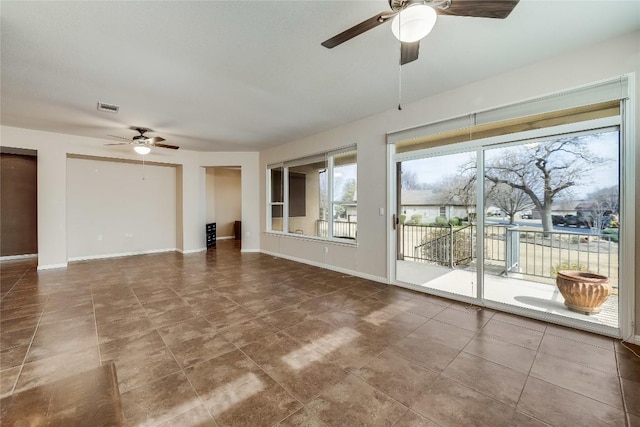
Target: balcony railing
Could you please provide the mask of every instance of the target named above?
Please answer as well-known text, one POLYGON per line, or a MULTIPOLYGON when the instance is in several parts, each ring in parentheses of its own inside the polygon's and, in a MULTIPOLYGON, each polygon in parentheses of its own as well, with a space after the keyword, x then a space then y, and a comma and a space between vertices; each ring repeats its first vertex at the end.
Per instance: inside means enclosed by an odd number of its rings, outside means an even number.
MULTIPOLYGON (((357 222, 335 221, 333 223, 333 237, 342 238, 357 239, 357 222)), ((328 237, 328 221, 324 220, 316 220, 316 235, 320 237, 328 237)))
MULTIPOLYGON (((603 235, 595 235, 590 232, 583 233, 530 231, 521 230, 518 226, 498 225, 486 225, 484 236, 484 263, 500 267, 502 274, 508 275, 513 273, 550 279, 555 277, 557 270, 564 269, 585 270, 608 276, 617 286, 618 254, 618 244, 603 235)), ((415 262, 430 263, 452 267, 463 266, 476 261, 477 226, 472 224, 461 227, 405 224, 401 226, 401 258, 415 262)))

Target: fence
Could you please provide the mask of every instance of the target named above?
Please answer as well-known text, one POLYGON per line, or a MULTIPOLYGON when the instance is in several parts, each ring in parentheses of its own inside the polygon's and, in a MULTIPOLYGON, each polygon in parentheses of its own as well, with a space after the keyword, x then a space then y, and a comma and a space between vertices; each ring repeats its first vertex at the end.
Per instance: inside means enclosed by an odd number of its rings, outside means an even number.
MULTIPOLYGON (((486 225, 484 236, 484 251, 485 265, 499 266, 502 273, 514 273, 545 278, 553 278, 559 269, 572 269, 585 270, 605 275, 611 279, 617 280, 618 258, 618 245, 604 236, 586 233, 523 231, 516 226, 498 225, 486 225)), ((400 242, 404 259, 416 262, 431 263, 453 267, 466 265, 476 260, 477 225, 472 225, 456 228, 449 226, 408 225, 401 225, 400 242)))

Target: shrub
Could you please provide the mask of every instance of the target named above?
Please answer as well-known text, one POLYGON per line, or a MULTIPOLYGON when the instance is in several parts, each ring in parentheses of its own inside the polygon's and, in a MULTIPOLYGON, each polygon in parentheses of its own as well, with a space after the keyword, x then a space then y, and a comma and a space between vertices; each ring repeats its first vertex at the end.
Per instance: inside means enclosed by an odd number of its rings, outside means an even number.
POLYGON ((574 262, 570 264, 568 261, 564 260, 560 263, 555 265, 551 267, 551 273, 552 277, 556 277, 559 270, 563 270, 586 271, 588 270, 585 265, 574 262))
POLYGON ((442 216, 438 216, 437 218, 436 216, 436 225, 441 226, 445 226, 449 223, 448 222, 446 218, 447 217, 442 216))
POLYGON ((400 224, 404 224, 406 220, 406 216, 405 214, 401 214, 399 217, 399 222, 400 224))
POLYGON ((422 221, 422 215, 420 214, 413 214, 411 217, 411 219, 412 223, 416 224, 420 224, 422 221))
POLYGON ((452 226, 459 226, 462 224, 462 220, 458 217, 455 217, 455 216, 451 218, 449 222, 452 226))
POLYGON ((618 243, 619 241, 619 229, 606 229, 602 231, 602 239, 607 240, 614 241, 612 242, 618 243))
POLYGON ((411 215, 411 222, 414 224, 421 224, 422 222, 422 215, 418 214, 415 214, 411 215))

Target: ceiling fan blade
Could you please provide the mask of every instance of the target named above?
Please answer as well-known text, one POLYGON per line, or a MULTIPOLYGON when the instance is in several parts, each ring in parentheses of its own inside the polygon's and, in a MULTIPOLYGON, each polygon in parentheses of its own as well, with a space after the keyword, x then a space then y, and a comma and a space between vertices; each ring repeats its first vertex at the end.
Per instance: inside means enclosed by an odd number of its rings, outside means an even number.
POLYGON ((154 144, 160 142, 165 141, 165 139, 161 137, 151 137, 153 138, 149 138, 145 141, 148 143, 154 144))
POLYGON ((443 10, 437 9, 438 13, 442 15, 461 16, 503 19, 507 17, 519 2, 519 0, 452 0, 451 4, 448 8, 443 10))
POLYGON ((400 65, 404 65, 408 63, 412 62, 418 59, 419 51, 419 41, 414 42, 401 42, 401 54, 400 65))
POLYGON ((131 142, 131 139, 115 135, 108 134, 107 136, 110 137, 126 141, 131 142))
POLYGON ((392 12, 382 12, 352 27, 329 39, 321 43, 322 46, 330 49, 339 45, 361 34, 382 24, 394 16, 396 14, 392 12))
POLYGON ((130 145, 132 143, 130 142, 124 142, 122 143, 108 143, 103 145, 108 146, 126 145, 130 145))
POLYGON ((172 149, 176 150, 180 148, 180 147, 174 145, 162 144, 151 144, 155 147, 163 148, 172 149))

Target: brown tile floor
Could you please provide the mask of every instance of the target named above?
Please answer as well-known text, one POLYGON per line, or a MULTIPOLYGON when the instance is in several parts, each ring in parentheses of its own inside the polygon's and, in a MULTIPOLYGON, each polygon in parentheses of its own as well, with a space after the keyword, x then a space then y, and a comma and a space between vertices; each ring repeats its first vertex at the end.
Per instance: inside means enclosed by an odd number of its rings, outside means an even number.
POLYGON ((6 396, 95 368, 111 360, 116 364, 125 420, 129 426, 215 426, 302 426, 370 426, 550 425, 559 426, 640 424, 640 360, 614 340, 489 310, 485 310, 261 254, 240 254, 236 241, 221 241, 217 249, 187 256, 171 253, 73 263, 65 270, 36 272, 34 260, 1 263, 0 342, 0 395, 6 396))

